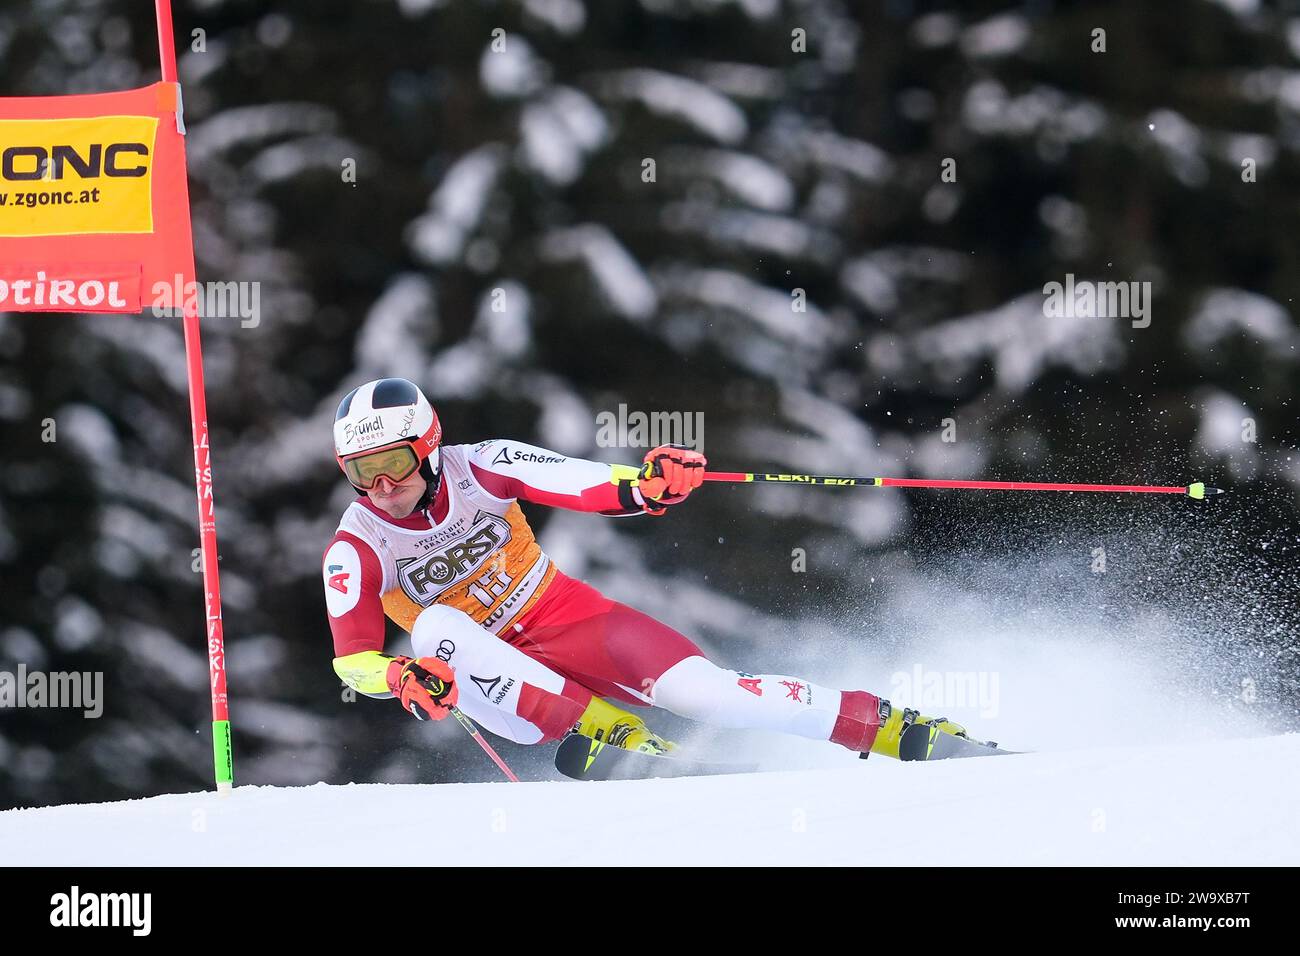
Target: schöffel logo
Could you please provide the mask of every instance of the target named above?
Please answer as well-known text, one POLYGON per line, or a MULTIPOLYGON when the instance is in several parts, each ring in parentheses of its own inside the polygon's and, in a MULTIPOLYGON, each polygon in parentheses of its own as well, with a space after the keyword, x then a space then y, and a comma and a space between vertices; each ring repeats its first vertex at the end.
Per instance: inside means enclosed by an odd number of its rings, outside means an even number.
POLYGON ((493 705, 499 705, 512 688, 515 682, 515 678, 508 678, 506 682, 497 694, 492 699, 493 705))
POLYGON ((501 679, 499 675, 490 679, 477 677, 471 674, 470 678, 479 688, 485 698, 489 697, 492 692, 501 679))
POLYGON ((476 515, 473 523, 464 535, 441 549, 417 558, 404 558, 397 561, 399 581, 404 592, 414 601, 424 606, 431 605, 442 591, 472 575, 494 553, 510 541, 511 535, 509 522, 504 517, 480 511, 476 515))
POLYGON ((512 450, 507 446, 503 446, 494 458, 491 464, 509 465, 516 462, 551 463, 557 464, 568 460, 564 457, 560 456, 540 454, 529 451, 512 450))
POLYGON ((0 120, 0 221, 0 237, 23 237, 153 233, 152 178, 159 119, 151 116, 107 116, 99 117, 32 120, 0 120))
POLYGON ((499 691, 495 689, 502 679, 500 675, 489 679, 471 675, 470 679, 477 685, 485 698, 491 698, 491 702, 495 705, 500 705, 515 683, 514 677, 508 678, 499 691), (495 696, 492 695, 495 690, 495 696))

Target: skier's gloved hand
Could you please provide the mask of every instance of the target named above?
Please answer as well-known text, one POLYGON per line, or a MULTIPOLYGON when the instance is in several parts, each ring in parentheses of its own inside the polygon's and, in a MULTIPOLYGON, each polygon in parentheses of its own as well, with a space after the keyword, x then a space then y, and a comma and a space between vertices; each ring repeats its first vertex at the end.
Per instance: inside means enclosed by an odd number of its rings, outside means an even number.
POLYGON ((458 701, 458 687, 454 681, 454 674, 451 666, 437 657, 424 657, 416 659, 397 657, 388 666, 386 678, 390 691, 401 700, 402 706, 420 720, 441 720, 458 701))
POLYGON ((683 445, 670 444, 657 447, 646 454, 637 486, 644 500, 643 509, 650 514, 661 515, 666 511, 666 506, 679 503, 702 483, 707 461, 704 455, 683 445))

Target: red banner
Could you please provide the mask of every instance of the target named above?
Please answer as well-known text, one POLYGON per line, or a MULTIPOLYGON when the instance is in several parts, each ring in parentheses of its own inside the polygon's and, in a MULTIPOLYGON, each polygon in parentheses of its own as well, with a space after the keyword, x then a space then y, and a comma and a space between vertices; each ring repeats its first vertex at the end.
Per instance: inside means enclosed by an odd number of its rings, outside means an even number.
POLYGON ((0 311, 139 313, 143 307, 141 296, 141 269, 138 263, 110 263, 72 264, 50 267, 40 264, 12 264, 0 262, 0 311))
POLYGON ((191 287, 195 274, 183 136, 178 129, 178 85, 166 82, 131 91, 77 96, 0 98, 0 311, 95 312, 137 313, 151 305, 172 308, 173 289, 191 287))

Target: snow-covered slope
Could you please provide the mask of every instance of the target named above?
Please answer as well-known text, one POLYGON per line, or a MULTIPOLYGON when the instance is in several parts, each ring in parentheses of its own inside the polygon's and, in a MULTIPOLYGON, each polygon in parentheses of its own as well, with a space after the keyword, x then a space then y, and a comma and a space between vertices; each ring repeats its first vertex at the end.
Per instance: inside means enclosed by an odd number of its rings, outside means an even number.
POLYGON ((1300 734, 1185 746, 1114 747, 917 765, 846 759, 844 768, 645 782, 334 786, 238 788, 228 799, 204 792, 109 804, 16 810, 0 813, 0 863, 91 865, 384 863, 372 834, 376 822, 426 824, 442 864, 930 864, 1300 864, 1300 734))

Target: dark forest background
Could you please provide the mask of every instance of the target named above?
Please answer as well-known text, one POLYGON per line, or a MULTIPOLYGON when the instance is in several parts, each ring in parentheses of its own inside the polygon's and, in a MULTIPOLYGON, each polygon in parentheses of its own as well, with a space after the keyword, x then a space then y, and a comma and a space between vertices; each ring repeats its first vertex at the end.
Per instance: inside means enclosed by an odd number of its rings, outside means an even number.
MULTIPOLYGON (((351 494, 333 462, 329 428, 339 397, 364 379, 400 374, 426 388, 453 443, 506 435, 600 460, 639 461, 641 450, 597 448, 597 414, 618 409, 704 413, 704 450, 720 469, 1180 484, 1199 478, 1232 490, 1214 501, 784 488, 708 488, 668 518, 629 520, 530 511, 560 567, 680 627, 720 658, 751 670, 804 664, 826 682, 882 687, 883 675, 838 674, 832 654, 922 629, 924 587, 987 589, 1009 616, 1045 598, 1105 610, 1102 623, 1121 631, 1156 608, 1178 625, 1189 659, 1230 644, 1242 662, 1205 677, 1211 693, 1233 696, 1245 678, 1281 725, 1292 727, 1300 689, 1294 592, 1300 457, 1297 444, 1300 163, 1300 7, 1259 2, 913 3, 902 0, 179 0, 176 9, 199 279, 260 283, 261 321, 204 320, 237 783, 487 780, 496 774, 455 726, 419 726, 390 702, 345 701, 333 673, 318 561, 351 494), (1152 283, 1150 327, 1119 318, 1044 316, 1043 285, 1077 279, 1152 283), (1010 556, 1051 573, 989 573, 1010 556), (1111 560, 1104 576, 1089 567, 1099 542, 1111 560)), ((120 798, 209 786, 211 759, 195 505, 180 326, 154 317, 0 315, 0 668, 103 671, 106 712, 97 721, 59 710, 0 712, 0 807, 120 798)), ((7 0, 0 10, 0 95, 33 95, 140 87, 158 78, 151 5, 140 0, 7 0)), ((540 775, 544 760, 503 743, 502 754, 540 775)))

